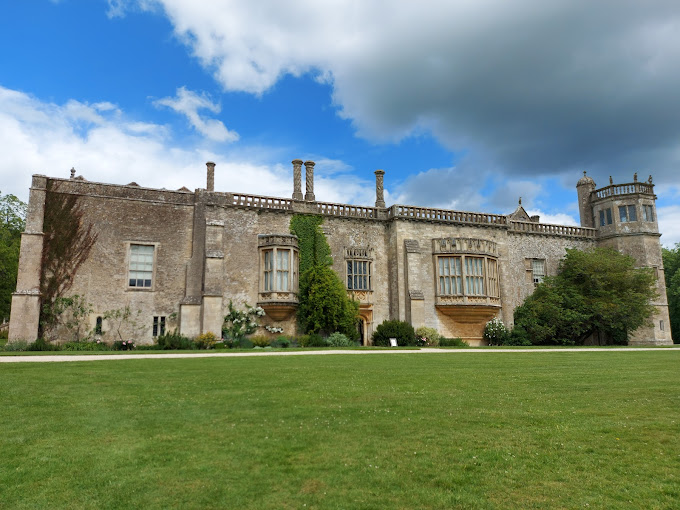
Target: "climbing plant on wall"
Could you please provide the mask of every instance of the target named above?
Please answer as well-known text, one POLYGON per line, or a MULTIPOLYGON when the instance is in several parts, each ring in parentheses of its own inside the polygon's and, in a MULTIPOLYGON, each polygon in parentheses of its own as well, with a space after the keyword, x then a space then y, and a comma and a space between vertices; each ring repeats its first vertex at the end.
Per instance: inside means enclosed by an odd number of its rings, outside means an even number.
POLYGON ((298 321, 305 332, 312 333, 330 334, 334 332, 340 332, 352 339, 359 338, 356 326, 358 318, 358 303, 349 299, 341 280, 331 268, 332 262, 330 247, 321 228, 323 217, 318 215, 296 215, 291 219, 290 232, 298 237, 300 273, 298 321))
POLYGON ((44 210, 41 291, 42 302, 40 322, 41 334, 56 322, 55 303, 56 299, 62 297, 73 284, 73 278, 77 270, 87 258, 98 237, 92 225, 83 220, 83 211, 79 203, 79 196, 61 193, 52 183, 48 183, 44 210))

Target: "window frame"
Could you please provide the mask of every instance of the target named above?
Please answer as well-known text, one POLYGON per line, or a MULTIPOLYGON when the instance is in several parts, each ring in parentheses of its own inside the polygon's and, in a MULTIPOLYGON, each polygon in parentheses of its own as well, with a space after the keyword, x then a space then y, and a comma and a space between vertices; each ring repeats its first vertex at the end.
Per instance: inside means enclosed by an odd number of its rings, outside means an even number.
POLYGON ((500 299, 500 288, 499 267, 497 257, 475 253, 443 253, 435 255, 436 284, 436 297, 456 297, 489 298, 500 299))
POLYGON ((535 258, 531 260, 531 264, 532 280, 535 288, 541 283, 543 282, 546 276, 546 259, 541 259, 535 258), (537 263, 541 262, 542 270, 541 274, 536 272, 537 263))
POLYGON ((159 243, 138 241, 130 241, 126 243, 126 276, 125 285, 127 290, 132 291, 144 291, 149 292, 155 290, 156 279, 157 257, 159 247, 159 243), (152 247, 151 274, 150 286, 142 286, 130 285, 131 276, 131 272, 149 272, 147 271, 141 271, 138 269, 133 270, 131 266, 132 266, 133 247, 137 246, 146 247, 152 247))
POLYGON ((297 293, 299 283, 298 279, 299 255, 297 248, 290 246, 284 246, 270 245, 260 247, 260 293, 297 293), (287 261, 285 269, 282 263, 283 259, 280 255, 285 252, 287 255, 286 259, 287 261), (284 280, 284 274, 286 284, 285 289, 281 284, 284 280))
POLYGON ((654 206, 650 204, 642 204, 643 221, 650 222, 654 222, 655 220, 654 206))
POLYGON ((165 335, 166 329, 167 320, 166 316, 153 316, 152 331, 152 337, 155 338, 165 335))
POLYGON ((372 291, 372 261, 365 258, 345 258, 345 277, 346 289, 350 291, 372 291), (357 272, 357 267, 365 267, 364 272, 357 272), (365 284, 357 286, 355 282, 360 281, 364 280, 365 284))

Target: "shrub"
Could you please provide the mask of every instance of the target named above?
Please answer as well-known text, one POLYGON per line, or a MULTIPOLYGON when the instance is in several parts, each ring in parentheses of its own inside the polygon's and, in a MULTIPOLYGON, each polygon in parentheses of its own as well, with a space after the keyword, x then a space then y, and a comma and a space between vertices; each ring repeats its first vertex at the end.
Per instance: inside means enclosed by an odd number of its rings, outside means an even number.
POLYGON ((484 331, 483 338, 487 340, 489 345, 503 345, 508 341, 509 333, 502 320, 498 318, 495 318, 486 323, 484 331))
POLYGON ((351 340, 345 335, 339 332, 335 332, 328 337, 327 341, 329 346, 336 347, 348 347, 357 345, 357 343, 351 340))
POLYGON ((526 331, 521 327, 514 327, 507 336, 504 345, 515 346, 529 346, 533 345, 526 331))
POLYGON ((254 336, 249 338, 249 339, 255 347, 261 347, 263 348, 271 345, 271 339, 267 337, 263 336, 254 336))
POLYGON ((465 341, 458 337, 452 338, 440 337, 439 345, 443 347, 469 347, 469 344, 465 341))
POLYGON ((48 342, 43 338, 38 338, 27 346, 26 350, 31 351, 55 351, 59 350, 59 346, 48 342))
POLYGON ((159 349, 164 350, 188 350, 195 349, 196 347, 193 341, 187 337, 182 335, 175 329, 172 332, 161 335, 156 338, 156 343, 159 349))
POLYGON ((421 326, 415 330, 417 344, 424 346, 439 346, 439 342, 441 337, 439 333, 433 328, 421 326))
POLYGON ((61 347, 62 350, 67 351, 104 351, 111 350, 111 346, 110 346, 100 339, 95 341, 79 342, 70 342, 64 343, 61 347))
MULTIPOLYGON (((247 349, 251 349, 255 346, 249 338, 243 338, 241 339, 236 341, 232 341, 233 348, 247 349)), ((227 340, 225 340, 226 344, 227 340)))
POLYGON ((8 338, 8 327, 7 329, 1 330, 0 331, 0 340, 7 340, 8 338))
POLYGON ((278 336, 274 342, 271 343, 272 347, 285 348, 286 348, 290 347, 291 343, 291 341, 288 337, 284 336, 278 336))
POLYGON ((26 351, 29 343, 25 340, 14 340, 13 342, 9 342, 4 346, 3 350, 7 352, 11 352, 26 351))
POLYGON ((327 340, 318 334, 312 334, 310 335, 303 335, 298 338, 298 345, 301 347, 327 347, 328 345, 327 340))
POLYGON ((194 343, 197 349, 211 349, 215 348, 215 345, 217 341, 217 337, 213 332, 208 331, 208 332, 202 334, 194 338, 194 343))
POLYGON ((405 346, 416 345, 416 338, 414 329, 410 324, 404 321, 394 320, 385 320, 382 324, 378 325, 373 335, 373 344, 377 346, 389 346, 390 344, 389 338, 396 338, 398 346, 405 346))
POLYGON ((123 351, 132 350, 136 347, 133 341, 118 340, 114 341, 112 345, 112 349, 118 351, 123 351))

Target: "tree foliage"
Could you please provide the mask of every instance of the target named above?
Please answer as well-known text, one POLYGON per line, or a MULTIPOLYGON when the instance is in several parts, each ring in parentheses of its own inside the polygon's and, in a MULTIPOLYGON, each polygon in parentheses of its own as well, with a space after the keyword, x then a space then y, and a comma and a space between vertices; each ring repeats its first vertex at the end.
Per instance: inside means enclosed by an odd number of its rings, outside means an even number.
POLYGON ((300 271, 298 321, 305 333, 318 333, 328 335, 335 332, 343 333, 352 340, 356 340, 359 335, 357 330, 358 310, 358 302, 353 301, 348 297, 343 283, 331 267, 332 262, 330 247, 321 229, 322 216, 314 215, 296 215, 291 219, 290 231, 298 237, 300 255, 299 256, 300 271))
POLYGON ((656 295, 654 274, 650 268, 636 268, 634 259, 610 248, 597 248, 589 251, 569 249, 560 266, 557 276, 547 278, 521 306, 515 309, 515 325, 514 336, 529 338, 533 344, 581 344, 593 334, 606 338, 607 342, 627 343, 627 334, 648 323, 654 311, 654 306, 649 303, 656 295))
POLYGON ((4 195, 0 194, 0 320, 9 319, 12 293, 16 290, 21 234, 24 230, 27 205, 12 194, 4 195))
POLYGON ((347 296, 343 283, 329 266, 316 264, 306 271, 301 278, 298 317, 301 325, 306 333, 316 333, 327 335, 338 331, 354 341, 358 338, 357 324, 358 308, 358 302, 350 300, 347 296))
POLYGON ((671 249, 662 248, 662 252, 666 287, 672 335, 674 343, 680 343, 680 242, 671 249))

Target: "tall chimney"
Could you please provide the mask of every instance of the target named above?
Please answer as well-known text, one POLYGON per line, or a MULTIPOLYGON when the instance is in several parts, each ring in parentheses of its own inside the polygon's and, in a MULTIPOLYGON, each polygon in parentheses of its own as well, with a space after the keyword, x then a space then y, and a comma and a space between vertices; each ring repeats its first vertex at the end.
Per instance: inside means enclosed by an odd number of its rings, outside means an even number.
POLYGON ((210 191, 214 191, 214 175, 215 163, 210 161, 206 163, 207 169, 207 190, 210 191))
POLYGON ((376 176, 376 198, 375 207, 380 208, 385 208, 386 206, 384 199, 384 170, 379 169, 374 172, 376 176))
POLYGON ((294 191, 292 197, 293 200, 303 200, 303 195, 301 191, 301 167, 303 163, 301 159, 296 159, 292 161, 293 166, 294 180, 294 191))
POLYGON ((312 161, 304 161, 306 176, 306 188, 305 201, 315 201, 314 188, 314 169, 315 163, 312 161))

